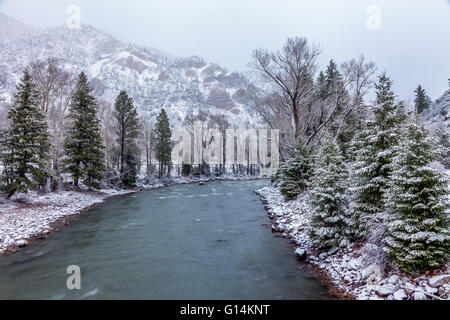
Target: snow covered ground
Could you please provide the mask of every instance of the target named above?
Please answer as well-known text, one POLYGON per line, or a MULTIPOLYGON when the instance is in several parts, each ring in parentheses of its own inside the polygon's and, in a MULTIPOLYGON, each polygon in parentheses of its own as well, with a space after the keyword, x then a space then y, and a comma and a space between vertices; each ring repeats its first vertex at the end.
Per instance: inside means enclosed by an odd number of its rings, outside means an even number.
POLYGON ((23 246, 27 244, 29 239, 42 234, 47 234, 53 231, 52 224, 64 217, 74 215, 95 204, 99 203, 112 196, 129 193, 131 190, 117 190, 111 189, 98 192, 87 192, 65 191, 58 193, 52 193, 41 195, 34 193, 30 193, 26 196, 22 194, 14 197, 10 200, 0 204, 0 253, 6 253, 6 250, 12 246, 23 246))
POLYGON ((295 253, 301 259, 310 264, 323 275, 330 280, 332 287, 340 292, 342 296, 364 300, 368 299, 375 300, 379 299, 396 300, 420 300, 437 299, 450 300, 450 264, 446 265, 441 271, 416 277, 407 275, 399 271, 393 271, 387 275, 383 275, 379 266, 372 262, 368 254, 360 244, 356 244, 344 249, 334 247, 327 251, 320 251, 311 241, 306 232, 309 222, 310 207, 307 194, 300 196, 297 200, 286 202, 277 188, 267 187, 257 191, 265 203, 269 214, 273 221, 272 230, 283 233, 283 237, 293 240, 297 246, 295 253))

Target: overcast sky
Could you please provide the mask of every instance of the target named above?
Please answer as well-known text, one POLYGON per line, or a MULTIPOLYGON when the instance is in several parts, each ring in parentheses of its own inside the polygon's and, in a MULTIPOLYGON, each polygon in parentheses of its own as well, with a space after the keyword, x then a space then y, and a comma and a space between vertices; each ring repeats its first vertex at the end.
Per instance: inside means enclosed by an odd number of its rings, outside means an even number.
POLYGON ((323 68, 332 57, 339 63, 362 54, 376 63, 380 71, 386 70, 393 80, 396 93, 403 99, 411 98, 415 87, 421 83, 433 99, 437 98, 447 89, 450 76, 450 0, 253 0, 33 0, 0 0, 0 11, 30 25, 47 27, 66 23, 68 5, 80 6, 82 21, 127 41, 155 48, 176 56, 198 55, 209 61, 218 63, 231 70, 245 70, 251 58, 252 49, 263 47, 273 50, 280 48, 288 37, 298 36, 305 37, 323 47, 323 52, 319 62, 323 68), (377 6, 372 11, 367 9, 371 6, 377 6), (377 7, 381 18, 377 20, 377 7))

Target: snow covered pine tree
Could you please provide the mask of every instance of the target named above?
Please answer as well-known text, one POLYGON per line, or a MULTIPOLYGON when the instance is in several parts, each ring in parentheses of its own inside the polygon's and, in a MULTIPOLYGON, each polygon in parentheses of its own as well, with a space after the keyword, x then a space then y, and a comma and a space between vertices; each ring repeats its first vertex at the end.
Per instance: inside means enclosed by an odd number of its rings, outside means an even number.
POLYGON ((173 146, 171 140, 172 132, 170 126, 169 119, 166 112, 164 108, 162 108, 157 118, 157 121, 154 132, 156 141, 155 148, 155 156, 159 163, 159 177, 162 178, 165 174, 165 170, 167 167, 167 176, 170 176, 171 158, 171 154, 173 146))
POLYGON ((365 238, 369 236, 368 228, 370 223, 373 231, 383 225, 384 199, 384 193, 387 188, 390 177, 392 160, 398 140, 400 125, 404 120, 405 115, 398 111, 402 110, 401 104, 395 104, 395 96, 391 89, 392 83, 390 79, 384 73, 376 84, 377 94, 376 104, 373 108, 373 117, 366 124, 366 128, 360 131, 356 136, 352 146, 355 154, 355 161, 353 165, 352 180, 352 185, 351 189, 353 196, 351 207, 353 218, 353 227, 355 235, 359 238, 365 238))
POLYGON ((64 160, 66 166, 65 171, 70 173, 73 178, 75 187, 78 187, 80 178, 89 189, 93 188, 100 189, 100 181, 104 167, 103 142, 100 133, 100 122, 97 116, 97 107, 95 98, 91 94, 93 89, 89 86, 87 76, 82 72, 79 76, 75 91, 71 100, 69 117, 72 119, 72 125, 67 134, 64 143, 65 152, 67 157, 64 160))
POLYGON ((301 139, 297 144, 294 157, 287 160, 280 166, 279 179, 280 191, 286 200, 292 200, 304 191, 308 186, 308 180, 310 177, 312 169, 311 160, 311 152, 309 148, 302 143, 301 139))
POLYGON ((138 137, 140 128, 138 114, 132 98, 125 91, 121 91, 115 101, 114 110, 113 114, 116 120, 117 128, 116 126, 117 142, 118 146, 115 151, 118 160, 120 180, 123 186, 127 186, 135 184, 137 179, 137 174, 139 165, 140 151, 136 141, 138 137))
POLYGON ((436 149, 437 142, 432 139, 422 123, 418 120, 408 125, 398 148, 398 153, 394 159, 394 169, 390 179, 392 179, 387 199, 387 207, 389 211, 389 220, 388 227, 384 240, 385 250, 392 259, 393 263, 399 266, 407 272, 416 272, 439 268, 445 262, 449 260, 450 242, 449 219, 450 212, 449 201, 448 176, 430 167, 430 163, 437 160, 440 152, 436 149))
POLYGON ((309 235, 314 242, 327 246, 340 246, 345 247, 350 243, 351 229, 351 218, 346 207, 347 203, 346 194, 348 171, 345 163, 338 146, 330 136, 324 139, 324 142, 318 154, 316 166, 311 184, 311 196, 312 212, 310 222, 309 235))
POLYGON ((5 167, 5 174, 3 178, 7 186, 7 192, 6 197, 10 198, 17 192, 27 193, 30 188, 37 186, 44 188, 47 179, 51 173, 49 158, 49 149, 50 147, 48 129, 45 116, 40 110, 41 98, 36 84, 27 69, 17 88, 12 107, 7 115, 10 123, 10 128, 7 133, 7 141, 3 160, 5 167))

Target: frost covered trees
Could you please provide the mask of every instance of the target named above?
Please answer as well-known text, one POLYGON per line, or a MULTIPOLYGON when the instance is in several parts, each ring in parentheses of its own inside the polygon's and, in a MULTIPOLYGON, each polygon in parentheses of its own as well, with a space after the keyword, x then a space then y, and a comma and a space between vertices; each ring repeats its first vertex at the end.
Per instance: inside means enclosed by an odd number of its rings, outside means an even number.
POLYGON ((392 259, 393 263, 399 266, 404 270, 410 272, 424 271, 440 267, 444 262, 448 261, 450 249, 450 210, 448 194, 448 177, 429 166, 431 162, 436 161, 439 155, 436 147, 436 142, 430 137, 428 132, 418 120, 407 126, 401 142, 398 148, 398 152, 393 161, 394 165, 391 177, 390 187, 387 199, 387 208, 389 215, 386 234, 383 240, 385 250, 392 259))
POLYGON ((136 141, 138 137, 140 125, 136 108, 134 105, 133 100, 125 91, 121 91, 115 101, 115 108, 113 114, 116 121, 117 141, 118 146, 115 153, 118 160, 119 178, 122 185, 127 186, 131 185, 135 183, 139 165, 139 159, 140 155, 139 148, 136 141))
POLYGON ((352 186, 351 190, 353 194, 351 209, 354 220, 353 227, 357 237, 364 238, 368 236, 368 225, 376 226, 382 224, 383 220, 381 216, 384 211, 384 194, 388 187, 388 184, 392 170, 392 159, 395 153, 395 147, 398 142, 399 131, 400 125, 404 119, 404 114, 401 113, 401 104, 396 104, 394 94, 391 88, 392 84, 391 80, 383 73, 376 85, 376 103, 373 109, 373 117, 366 124, 366 128, 360 131, 356 136, 353 143, 355 158, 352 175, 352 186))
POLYGON ((272 83, 277 88, 279 93, 278 97, 281 101, 280 105, 282 105, 292 118, 294 134, 294 138, 297 139, 301 137, 301 113, 307 106, 307 102, 311 99, 314 94, 313 77, 316 66, 316 61, 321 51, 319 47, 308 43, 307 39, 303 38, 288 38, 282 49, 275 52, 270 52, 260 49, 253 51, 253 68, 259 72, 265 80, 272 83))
POLYGON ((414 92, 415 92, 415 101, 414 99, 416 112, 418 114, 422 114, 424 111, 428 109, 431 104, 431 100, 430 99, 426 94, 425 90, 419 85, 414 92))
POLYGON ((3 161, 5 167, 3 179, 6 184, 7 194, 7 198, 11 198, 16 192, 27 193, 29 188, 38 186, 43 191, 47 180, 51 173, 49 158, 49 150, 50 146, 49 139, 48 128, 45 116, 40 110, 41 98, 36 84, 33 80, 28 70, 26 70, 17 88, 11 109, 8 113, 8 117, 10 128, 5 134, 3 161))
POLYGON ((313 178, 311 184, 311 203, 312 211, 310 221, 309 235, 316 243, 328 246, 346 246, 350 243, 351 233, 351 217, 348 212, 346 194, 348 173, 344 159, 340 152, 339 148, 331 137, 327 137, 324 142, 316 158, 316 164, 313 178))
POLYGON ((90 189, 94 188, 99 189, 103 171, 104 171, 104 163, 103 142, 100 133, 100 122, 97 116, 97 104, 95 98, 91 95, 92 89, 88 82, 87 76, 82 72, 79 76, 75 91, 72 96, 69 116, 72 123, 66 135, 64 143, 64 148, 66 156, 64 162, 66 166, 65 171, 71 174, 74 182, 74 186, 78 188, 80 179, 90 189))
POLYGON ((285 197, 286 200, 292 200, 308 188, 308 181, 312 172, 311 155, 311 150, 299 139, 294 156, 283 163, 280 167, 278 175, 280 190, 281 194, 285 197))

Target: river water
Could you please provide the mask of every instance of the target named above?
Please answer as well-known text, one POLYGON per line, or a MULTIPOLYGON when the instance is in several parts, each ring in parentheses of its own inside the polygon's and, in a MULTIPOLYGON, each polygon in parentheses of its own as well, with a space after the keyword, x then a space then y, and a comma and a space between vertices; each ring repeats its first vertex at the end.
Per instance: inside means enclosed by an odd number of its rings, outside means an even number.
POLYGON ((110 199, 94 208, 68 226, 50 235, 48 239, 34 241, 32 245, 15 254, 0 257, 0 299, 331 299, 328 291, 315 277, 301 267, 295 257, 293 248, 286 239, 274 237, 269 226, 270 221, 259 198, 253 191, 267 185, 266 181, 232 181, 210 182, 203 186, 195 184, 173 186, 110 199), (66 269, 69 265, 78 265, 81 270, 81 290, 68 290, 66 269))

